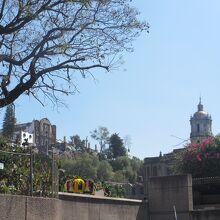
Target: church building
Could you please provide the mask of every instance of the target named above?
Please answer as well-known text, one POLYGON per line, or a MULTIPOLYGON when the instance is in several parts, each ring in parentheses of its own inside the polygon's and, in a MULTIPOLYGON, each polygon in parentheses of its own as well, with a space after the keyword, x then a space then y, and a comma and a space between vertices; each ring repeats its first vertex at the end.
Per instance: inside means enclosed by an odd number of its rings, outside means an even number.
POLYGON ((33 134, 33 145, 37 147, 40 153, 47 154, 48 154, 48 150, 52 145, 56 144, 56 125, 51 124, 51 122, 46 118, 44 118, 40 120, 34 120, 31 122, 20 124, 16 124, 15 129, 14 135, 14 139, 16 143, 21 141, 21 132, 27 132, 31 134, 33 134))
MULTIPOLYGON (((143 177, 145 185, 145 186, 149 185, 147 183, 150 177, 155 176, 162 176, 173 175, 171 167, 175 164, 176 160, 175 159, 175 154, 182 151, 185 148, 181 148, 179 149, 174 149, 173 152, 162 155, 161 152, 158 157, 148 157, 144 159, 144 175, 143 177)), ((212 120, 211 115, 209 115, 205 110, 204 112, 203 106, 201 102, 201 98, 200 98, 197 111, 190 118, 190 123, 191 127, 190 138, 191 143, 195 144, 196 143, 201 143, 203 140, 213 136, 212 131, 212 120)), ((146 188, 144 190, 146 196, 148 193, 148 189, 146 188)))

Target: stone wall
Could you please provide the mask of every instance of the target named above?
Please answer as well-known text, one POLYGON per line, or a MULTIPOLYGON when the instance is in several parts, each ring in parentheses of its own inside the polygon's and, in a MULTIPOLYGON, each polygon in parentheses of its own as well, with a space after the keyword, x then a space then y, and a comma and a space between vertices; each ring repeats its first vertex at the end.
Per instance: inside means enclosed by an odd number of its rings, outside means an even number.
POLYGON ((155 177, 150 178, 149 184, 148 189, 149 187, 149 208, 150 212, 151 220, 162 220, 160 219, 167 220, 174 219, 174 211, 175 209, 179 220, 190 220, 190 213, 189 211, 193 210, 192 189, 192 180, 190 175, 179 175, 177 176, 155 177))
POLYGON ((65 194, 61 194, 59 199, 42 198, 32 197, 19 196, 5 195, 0 195, 0 219, 3 220, 70 220, 115 220, 148 220, 147 207, 147 203, 139 200, 118 199, 106 198, 100 198, 92 196, 78 195, 73 194, 71 195, 65 194))

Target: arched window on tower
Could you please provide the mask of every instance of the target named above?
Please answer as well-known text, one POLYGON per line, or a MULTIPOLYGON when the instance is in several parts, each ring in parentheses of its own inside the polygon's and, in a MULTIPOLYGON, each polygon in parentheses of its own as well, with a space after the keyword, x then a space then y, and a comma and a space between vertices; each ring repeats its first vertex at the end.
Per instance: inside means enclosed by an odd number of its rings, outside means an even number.
POLYGON ((201 125, 197 124, 197 132, 200 132, 200 126, 201 125))

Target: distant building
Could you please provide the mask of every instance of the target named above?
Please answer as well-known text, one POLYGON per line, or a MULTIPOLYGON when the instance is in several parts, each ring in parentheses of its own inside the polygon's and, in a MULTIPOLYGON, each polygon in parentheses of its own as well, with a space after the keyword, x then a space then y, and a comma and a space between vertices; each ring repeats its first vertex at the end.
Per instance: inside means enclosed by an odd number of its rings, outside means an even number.
POLYGON ((43 153, 48 154, 48 150, 51 146, 52 145, 56 144, 56 125, 52 125, 50 121, 46 118, 44 118, 40 120, 34 120, 31 122, 21 124, 17 124, 15 128, 14 137, 14 141, 18 143, 21 141, 21 132, 27 132, 33 134, 33 145, 37 147, 40 153, 43 153))
POLYGON ((163 176, 167 176, 175 174, 173 172, 173 171, 172 167, 175 165, 176 161, 175 155, 180 152, 184 150, 184 148, 179 148, 181 149, 177 149, 173 150, 173 152, 166 154, 163 155, 160 153, 159 157, 148 157, 144 159, 144 170, 143 174, 144 184, 144 194, 147 195, 148 195, 148 184, 150 177, 163 176))
POLYGON ((200 143, 205 139, 213 136, 212 131, 212 122, 211 115, 210 115, 206 112, 203 110, 203 106, 201 102, 201 97, 198 106, 198 111, 194 113, 194 114, 190 119, 191 130, 190 137, 191 143, 200 143))
MULTIPOLYGON (((167 176, 172 175, 174 174, 172 168, 174 164, 175 166, 176 161, 175 154, 184 150, 184 148, 179 148, 181 149, 177 149, 173 150, 173 152, 166 154, 163 155, 160 153, 159 157, 148 157, 144 159, 144 177, 145 195, 148 195, 148 188, 147 188, 150 177, 163 176, 167 176)), ((191 116, 190 121, 191 128, 190 137, 191 143, 199 143, 203 140, 209 137, 213 137, 212 130, 212 121, 211 117, 208 113, 203 110, 203 106, 201 102, 201 97, 198 106, 198 110, 191 116)))

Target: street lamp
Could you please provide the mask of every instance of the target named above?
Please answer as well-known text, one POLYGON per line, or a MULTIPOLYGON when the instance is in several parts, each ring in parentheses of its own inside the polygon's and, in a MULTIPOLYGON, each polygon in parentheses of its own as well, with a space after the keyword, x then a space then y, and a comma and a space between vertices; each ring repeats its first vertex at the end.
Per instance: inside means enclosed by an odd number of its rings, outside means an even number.
MULTIPOLYGON (((33 158, 32 143, 30 146, 30 155, 29 153, 30 157, 30 175, 29 173, 30 177, 29 175, 30 183, 30 196, 33 196, 33 158)), ((27 146, 28 147, 29 145, 27 137, 25 140, 24 138, 24 143, 22 143, 23 146, 27 146)))

